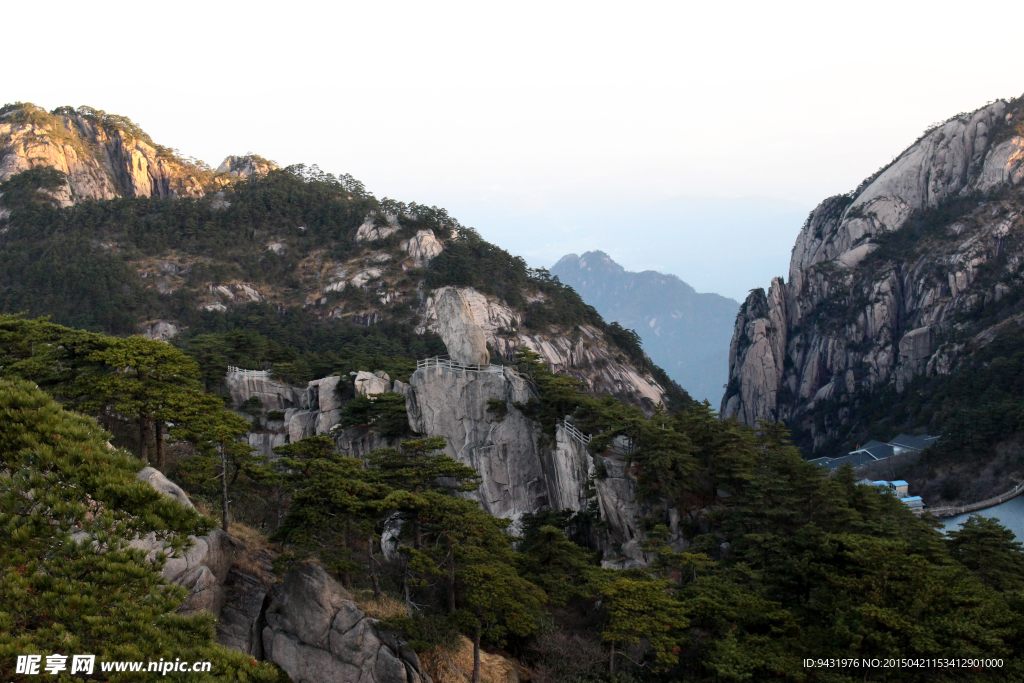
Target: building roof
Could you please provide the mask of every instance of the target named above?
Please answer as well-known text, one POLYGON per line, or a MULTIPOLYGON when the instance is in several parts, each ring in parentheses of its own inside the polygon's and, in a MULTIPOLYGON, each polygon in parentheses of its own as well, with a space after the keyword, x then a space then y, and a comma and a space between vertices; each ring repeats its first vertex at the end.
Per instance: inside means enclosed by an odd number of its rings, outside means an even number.
POLYGON ((877 459, 866 452, 861 451, 857 451, 844 456, 833 459, 823 465, 830 470, 834 470, 844 464, 849 463, 855 468, 860 466, 869 462, 873 462, 877 459))
POLYGON ((896 481, 891 481, 890 483, 895 486, 907 486, 909 485, 907 481, 903 480, 894 480, 896 481))
POLYGON ((877 460, 885 459, 892 456, 894 452, 891 445, 875 441, 869 441, 867 444, 855 450, 850 452, 850 454, 859 453, 866 453, 870 455, 872 459, 877 460))
POLYGON ((813 459, 807 461, 807 462, 824 466, 826 466, 833 459, 828 457, 823 456, 813 459))
POLYGON ((908 449, 917 450, 923 450, 938 440, 938 437, 929 435, 914 436, 905 434, 901 434, 890 441, 891 445, 908 449))

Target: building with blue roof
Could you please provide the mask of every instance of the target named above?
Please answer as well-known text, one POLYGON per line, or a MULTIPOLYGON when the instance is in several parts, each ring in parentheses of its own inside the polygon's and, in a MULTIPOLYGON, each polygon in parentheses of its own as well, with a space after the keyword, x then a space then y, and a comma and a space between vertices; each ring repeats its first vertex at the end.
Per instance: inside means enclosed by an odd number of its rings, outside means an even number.
POLYGON ((908 491, 909 487, 909 483, 904 480, 896 480, 892 481, 882 480, 873 481, 868 479, 863 479, 856 483, 863 485, 870 485, 875 486, 886 492, 896 496, 916 514, 921 515, 925 508, 923 500, 920 496, 910 496, 908 491))

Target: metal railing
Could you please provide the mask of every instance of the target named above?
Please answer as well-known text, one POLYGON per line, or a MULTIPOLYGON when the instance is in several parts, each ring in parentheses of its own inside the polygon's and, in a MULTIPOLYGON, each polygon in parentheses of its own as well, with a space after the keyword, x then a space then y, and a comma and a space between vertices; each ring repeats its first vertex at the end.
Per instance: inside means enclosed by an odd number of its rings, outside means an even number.
POLYGON ((929 510, 934 517, 950 517, 995 506, 1006 501, 1011 499, 1024 492, 1024 481, 1009 491, 992 498, 976 503, 963 506, 950 506, 934 508, 929 510))
POLYGON ((486 365, 468 364, 459 363, 446 357, 437 356, 417 361, 417 370, 433 367, 443 367, 465 372, 492 373, 499 374, 503 372, 503 366, 491 364, 486 365))
POLYGON ((586 448, 594 437, 588 434, 584 434, 570 423, 563 420, 558 423, 568 435, 586 448))
POLYGON ((241 374, 247 377, 262 378, 270 378, 270 372, 265 370, 251 370, 243 369, 232 366, 227 366, 228 373, 233 374, 241 374))

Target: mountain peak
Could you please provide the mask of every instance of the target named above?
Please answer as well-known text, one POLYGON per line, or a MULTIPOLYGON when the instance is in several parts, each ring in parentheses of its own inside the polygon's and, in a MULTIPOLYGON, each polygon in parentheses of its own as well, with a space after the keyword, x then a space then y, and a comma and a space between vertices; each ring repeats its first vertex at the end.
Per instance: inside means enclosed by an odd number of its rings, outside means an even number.
MULTIPOLYGON (((804 450, 834 455, 874 437, 884 440, 901 431, 947 432, 962 428, 948 416, 977 410, 981 400, 972 390, 954 383, 988 365, 997 352, 986 348, 1012 350, 1019 336, 999 337, 1012 322, 1024 322, 1020 312, 1024 283, 1022 235, 1024 228, 1024 97, 1009 101, 999 100, 934 126, 893 160, 849 193, 824 199, 811 213, 795 241, 788 281, 775 277, 768 291, 754 289, 737 317, 730 355, 730 378, 721 413, 752 425, 761 420, 785 420, 804 450)), ((984 399, 999 394, 994 383, 984 399)))

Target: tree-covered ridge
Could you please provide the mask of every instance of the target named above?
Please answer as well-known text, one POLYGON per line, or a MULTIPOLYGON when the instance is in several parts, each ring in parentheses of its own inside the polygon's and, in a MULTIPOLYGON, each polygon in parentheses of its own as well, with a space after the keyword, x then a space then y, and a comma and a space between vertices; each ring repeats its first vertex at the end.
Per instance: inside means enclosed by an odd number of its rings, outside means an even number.
MULTIPOLYGON (((267 329, 299 324, 286 335, 294 339, 321 325, 326 331, 313 336, 357 336, 350 315, 342 316, 347 328, 327 312, 333 305, 354 313, 376 311, 393 324, 388 337, 408 338, 412 310, 423 294, 416 281, 429 288, 450 285, 473 287, 495 297, 522 313, 525 327, 541 331, 587 324, 603 329, 611 343, 643 371, 650 371, 672 392, 676 387, 646 358, 635 335, 605 322, 578 295, 545 272, 530 270, 523 259, 490 244, 439 208, 375 198, 351 176, 336 177, 313 167, 295 166, 240 180, 219 193, 199 199, 166 200, 144 197, 82 202, 66 208, 58 207, 46 191, 63 183, 60 171, 40 167, 13 176, 0 186, 9 216, 0 220, 0 310, 50 316, 55 322, 115 334, 135 334, 144 320, 173 320, 194 335, 238 329, 262 334, 281 344, 281 337, 267 329), (446 246, 425 271, 387 271, 383 277, 393 294, 384 305, 367 289, 351 286, 310 303, 311 293, 322 287, 324 264, 347 263, 365 254, 392 250, 421 230, 431 230, 446 246), (273 324, 263 309, 244 314, 232 309, 226 319, 201 307, 213 284, 243 282, 256 286, 280 315, 282 324, 273 324), (367 219, 384 222, 393 216, 401 229, 370 247, 354 240, 357 230, 367 219), (154 276, 161 267, 179 270, 173 287, 160 288, 154 276), (269 250, 269 243, 285 244, 284 250, 269 250)), ((304 363, 314 373, 330 362, 310 356, 304 363)), ((420 351, 403 342, 405 354, 414 359, 420 351)), ((288 343, 295 355, 304 353, 303 344, 288 343)), ((313 379, 301 370, 289 378, 313 379)))

